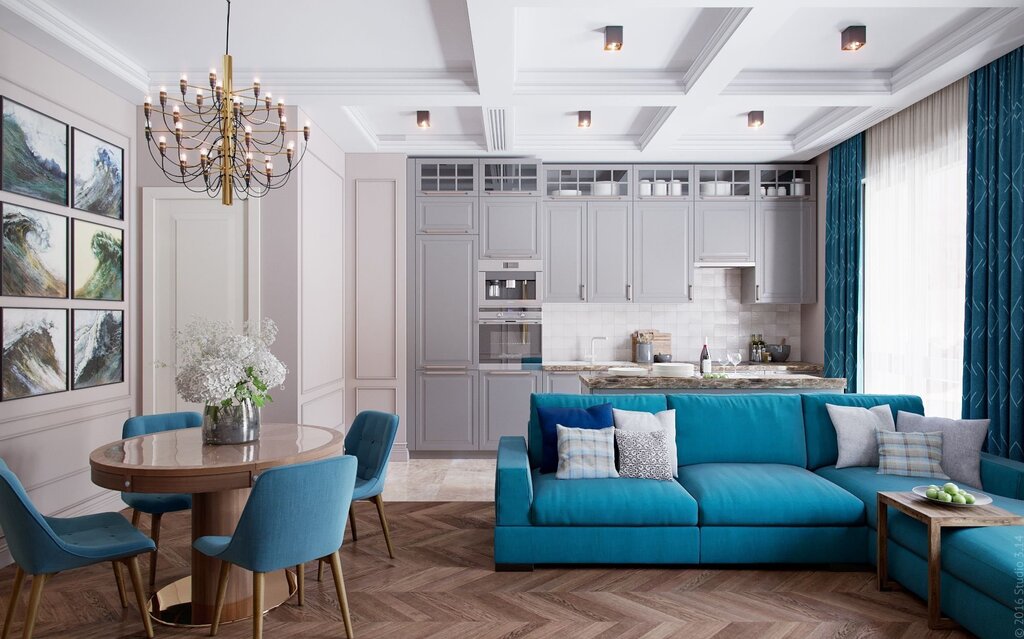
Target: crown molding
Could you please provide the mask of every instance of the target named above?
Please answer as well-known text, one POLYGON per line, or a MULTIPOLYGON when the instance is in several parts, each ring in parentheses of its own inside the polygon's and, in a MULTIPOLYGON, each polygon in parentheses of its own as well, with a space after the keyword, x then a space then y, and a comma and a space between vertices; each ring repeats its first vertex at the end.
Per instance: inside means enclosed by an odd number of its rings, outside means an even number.
POLYGON ((590 150, 625 151, 640 151, 638 136, 632 135, 610 134, 593 135, 589 132, 579 132, 579 135, 567 134, 532 134, 518 135, 515 140, 516 148, 527 148, 531 153, 548 150, 567 151, 590 150))
POLYGON ((519 70, 513 93, 524 95, 554 95, 649 94, 683 94, 683 85, 679 78, 679 70, 643 70, 639 69, 599 70, 562 69, 558 70, 519 70))
POLYGON ((872 107, 838 107, 828 109, 827 113, 820 117, 815 118, 814 122, 794 136, 794 150, 799 151, 810 146, 823 138, 827 138, 837 130, 845 127, 851 122, 871 111, 872 107))
MULTIPOLYGON (((950 33, 938 36, 918 54, 893 71, 891 83, 893 92, 897 92, 923 78, 1005 28, 1006 24, 1024 15, 1024 9, 1012 7, 1001 7, 977 10, 974 16, 950 33)), ((1017 40, 1024 41, 1024 32, 1017 40)))
POLYGON ((833 121, 834 127, 829 131, 822 131, 822 135, 818 139, 805 141, 803 145, 795 145, 793 152, 806 159, 813 157, 884 120, 901 109, 890 107, 867 107, 859 110, 857 114, 847 113, 845 120, 837 116, 833 121))
POLYGON ((716 29, 710 36, 693 62, 687 70, 682 79, 683 92, 688 93, 718 55, 752 10, 748 6, 739 8, 731 8, 716 29))
MULTIPOLYGON (((261 70, 243 67, 234 67, 235 77, 259 77, 262 85, 278 93, 285 92, 295 95, 322 96, 339 95, 404 95, 427 94, 440 95, 477 94, 477 88, 475 76, 472 70, 375 69, 298 69, 278 68, 270 70, 261 70)), ((176 86, 183 70, 171 71, 155 71, 151 76, 151 89, 160 86, 176 86)), ((191 77, 206 78, 208 68, 184 70, 191 77)))
POLYGON ((671 150, 678 152, 718 151, 725 150, 741 152, 780 152, 787 153, 793 151, 793 136, 787 135, 779 135, 765 136, 753 131, 750 135, 690 135, 681 137, 672 145, 671 150))
POLYGON ((47 35, 112 75, 138 90, 140 94, 145 92, 150 84, 149 73, 122 52, 116 49, 45 0, 0 0, 0 5, 26 21, 47 35))
POLYGON ((378 152, 425 153, 483 152, 488 149, 483 135, 444 134, 425 133, 406 135, 402 134, 390 135, 378 135, 378 152))
POLYGON ((725 95, 890 95, 892 91, 891 81, 892 75, 889 71, 866 72, 856 71, 792 71, 746 70, 739 73, 721 94, 725 95))
POLYGON ((640 150, 645 150, 651 142, 658 135, 665 124, 675 111, 675 107, 660 107, 644 131, 639 137, 637 142, 640 150))
POLYGON ((375 151, 379 149, 380 141, 369 120, 360 108, 352 106, 343 106, 342 111, 348 115, 360 134, 364 136, 370 143, 373 147, 375 151))

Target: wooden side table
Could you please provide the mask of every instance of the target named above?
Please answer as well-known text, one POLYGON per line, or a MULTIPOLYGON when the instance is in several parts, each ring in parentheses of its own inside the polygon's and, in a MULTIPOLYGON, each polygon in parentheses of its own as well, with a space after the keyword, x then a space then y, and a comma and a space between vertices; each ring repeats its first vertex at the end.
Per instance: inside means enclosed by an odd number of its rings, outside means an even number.
POLYGON ((991 504, 967 508, 950 507, 934 503, 912 492, 877 492, 877 577, 879 590, 889 590, 891 585, 888 576, 888 506, 893 508, 925 524, 928 537, 928 586, 927 590, 928 626, 932 629, 944 629, 957 626, 954 621, 941 615, 941 529, 946 528, 955 528, 1024 525, 1024 516, 1019 516, 991 504))

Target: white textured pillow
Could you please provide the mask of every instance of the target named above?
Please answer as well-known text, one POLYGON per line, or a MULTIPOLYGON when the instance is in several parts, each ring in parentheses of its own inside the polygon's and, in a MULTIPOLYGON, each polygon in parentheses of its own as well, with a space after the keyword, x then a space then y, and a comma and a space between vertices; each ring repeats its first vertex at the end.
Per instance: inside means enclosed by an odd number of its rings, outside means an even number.
POLYGON ((615 478, 619 475, 615 467, 614 428, 593 429, 569 428, 557 424, 558 463, 556 474, 556 479, 578 479, 615 478))
POLYGON ((876 406, 869 409, 861 407, 826 404, 826 408, 837 434, 838 456, 836 468, 863 466, 879 467, 878 441, 875 431, 895 432, 896 428, 889 404, 876 406))
POLYGON ((943 432, 941 466, 943 470, 954 482, 980 489, 982 485, 980 471, 980 454, 988 433, 990 419, 968 419, 960 420, 938 417, 928 417, 900 410, 897 416, 897 432, 943 432))
POLYGON ((621 410, 612 408, 615 428, 627 431, 649 432, 664 431, 671 474, 674 478, 678 476, 678 460, 676 440, 676 424, 675 409, 666 410, 654 414, 644 411, 635 411, 621 410))
POLYGON ((615 438, 619 453, 619 477, 664 480, 672 481, 673 477, 670 471, 669 457, 665 430, 646 432, 615 429, 615 438))

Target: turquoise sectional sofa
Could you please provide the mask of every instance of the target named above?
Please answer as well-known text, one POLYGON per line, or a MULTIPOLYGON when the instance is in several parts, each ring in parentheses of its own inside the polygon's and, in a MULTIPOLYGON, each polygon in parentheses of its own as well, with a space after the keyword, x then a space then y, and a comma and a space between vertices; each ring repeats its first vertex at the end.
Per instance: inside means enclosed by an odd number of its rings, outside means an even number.
MULTIPOLYGON (((875 468, 835 468, 838 445, 825 403, 869 407, 887 403, 894 411, 924 412, 920 397, 897 395, 578 395, 534 394, 527 437, 503 437, 499 445, 495 493, 496 519, 494 548, 496 569, 531 569, 536 564, 724 564, 791 563, 814 564, 875 563, 877 490, 906 490, 931 480, 877 474, 875 468), (675 408, 679 472, 678 481, 627 479, 558 480, 554 474, 539 474, 541 436, 536 407, 587 407, 607 402, 620 409, 654 412, 675 408)), ((1011 637, 1023 625, 1014 625, 1015 612, 1024 613, 1024 575, 1018 580, 1017 561, 1024 561, 1024 527, 949 530, 943 533, 943 611, 981 637, 1011 637)), ((923 525, 894 511, 890 512, 890 576, 923 598, 927 584, 926 541, 923 525)), ((1024 464, 982 454, 982 488, 1003 508, 1024 515, 1024 464)))

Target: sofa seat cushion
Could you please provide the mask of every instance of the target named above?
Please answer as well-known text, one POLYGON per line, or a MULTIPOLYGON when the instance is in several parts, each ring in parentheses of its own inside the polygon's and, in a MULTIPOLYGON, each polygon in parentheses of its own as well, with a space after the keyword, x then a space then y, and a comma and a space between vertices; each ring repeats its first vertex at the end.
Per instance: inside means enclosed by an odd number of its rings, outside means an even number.
POLYGON ((864 521, 864 507, 860 500, 837 486, 801 467, 781 464, 735 463, 711 463, 680 467, 678 480, 687 491, 695 497, 699 505, 701 526, 849 526, 862 525, 864 521))
POLYGON ((541 474, 535 469, 532 474, 534 491, 530 517, 534 525, 549 526, 691 526, 698 524, 697 502, 677 481, 623 478, 560 480, 551 474, 541 474))
POLYGON ((877 529, 877 491, 909 491, 915 486, 942 483, 932 478, 898 476, 892 475, 879 475, 875 467, 854 467, 837 469, 833 465, 817 469, 816 473, 854 495, 863 502, 866 508, 867 523, 872 529, 877 529))
MULTIPOLYGON (((942 566, 945 571, 1012 609, 1019 605, 1020 582, 1018 572, 1019 553, 1023 551, 1021 539, 1024 535, 1024 526, 1004 526, 1000 527, 943 529, 941 545, 942 566)), ((927 559, 927 542, 925 525, 905 515, 890 510, 889 521, 889 531, 890 539, 909 549, 923 559, 927 559)), ((995 505, 1019 515, 1024 515, 1024 501, 993 496, 995 505)))

